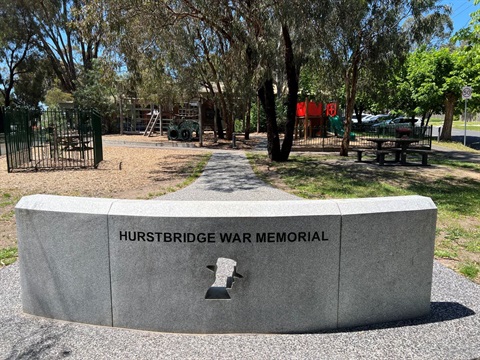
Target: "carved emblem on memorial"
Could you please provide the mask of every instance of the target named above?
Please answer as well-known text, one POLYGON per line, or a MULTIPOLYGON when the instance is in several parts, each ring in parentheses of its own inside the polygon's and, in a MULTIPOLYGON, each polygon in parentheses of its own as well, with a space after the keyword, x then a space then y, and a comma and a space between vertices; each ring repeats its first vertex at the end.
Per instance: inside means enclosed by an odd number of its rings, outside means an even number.
POLYGON ((230 295, 227 290, 232 288, 235 278, 242 278, 244 277, 236 272, 236 266, 237 264, 235 260, 224 258, 218 258, 216 265, 210 265, 206 267, 215 273, 215 281, 207 291, 204 299, 215 300, 226 300, 231 299, 230 295))

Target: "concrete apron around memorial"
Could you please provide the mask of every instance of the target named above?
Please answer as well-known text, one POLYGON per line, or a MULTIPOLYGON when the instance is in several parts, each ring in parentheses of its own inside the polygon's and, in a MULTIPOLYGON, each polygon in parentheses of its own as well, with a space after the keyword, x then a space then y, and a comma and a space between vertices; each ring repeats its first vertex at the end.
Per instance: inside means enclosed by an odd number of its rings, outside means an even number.
POLYGON ((418 196, 387 198, 318 201, 216 202, 138 201, 76 198, 36 195, 23 198, 17 206, 23 310, 28 313, 57 319, 137 329, 191 333, 283 333, 310 332, 425 316, 429 312, 436 214, 436 208, 430 199, 418 196), (405 236, 405 224, 409 224, 409 235, 405 236))

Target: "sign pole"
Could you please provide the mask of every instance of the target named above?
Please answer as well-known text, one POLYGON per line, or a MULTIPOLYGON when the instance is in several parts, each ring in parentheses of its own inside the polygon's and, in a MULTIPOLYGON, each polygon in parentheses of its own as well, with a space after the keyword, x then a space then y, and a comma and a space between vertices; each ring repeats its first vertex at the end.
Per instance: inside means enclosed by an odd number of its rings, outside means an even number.
POLYGON ((467 136, 467 104, 468 100, 466 98, 465 100, 465 104, 464 121, 464 146, 468 145, 467 144, 467 140, 466 142, 467 136))
POLYGON ((472 87, 468 86, 464 86, 462 90, 462 97, 465 101, 464 123, 464 146, 468 145, 467 144, 466 140, 467 136, 467 102, 472 96, 472 87))

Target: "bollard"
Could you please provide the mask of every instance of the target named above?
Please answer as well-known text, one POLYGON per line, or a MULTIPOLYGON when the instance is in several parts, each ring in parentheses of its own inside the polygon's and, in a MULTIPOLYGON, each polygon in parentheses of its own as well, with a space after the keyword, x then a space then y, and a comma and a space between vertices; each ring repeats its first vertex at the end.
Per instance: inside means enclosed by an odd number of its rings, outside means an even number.
POLYGON ((232 148, 234 148, 235 150, 236 146, 236 135, 234 132, 232 135, 232 148))
POLYGON ((438 127, 437 140, 438 141, 440 141, 441 129, 443 128, 441 127, 442 126, 438 127))

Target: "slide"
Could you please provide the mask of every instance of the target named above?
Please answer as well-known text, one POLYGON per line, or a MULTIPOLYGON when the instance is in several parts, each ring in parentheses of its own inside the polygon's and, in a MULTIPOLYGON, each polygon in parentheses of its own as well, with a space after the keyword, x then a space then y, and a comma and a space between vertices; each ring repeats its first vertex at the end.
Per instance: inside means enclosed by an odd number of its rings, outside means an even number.
MULTIPOLYGON (((342 121, 338 115, 333 117, 329 117, 330 127, 330 131, 334 133, 335 133, 335 135, 339 137, 343 137, 344 133, 344 129, 342 121)), ((350 140, 354 142, 356 134, 352 132, 350 134, 350 140)))

